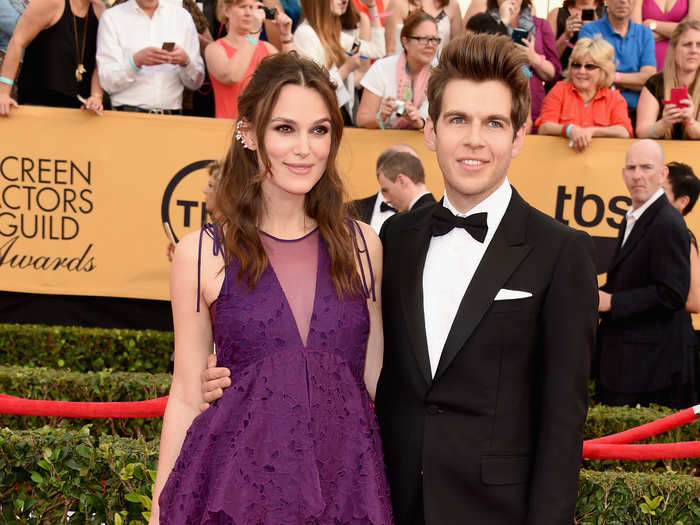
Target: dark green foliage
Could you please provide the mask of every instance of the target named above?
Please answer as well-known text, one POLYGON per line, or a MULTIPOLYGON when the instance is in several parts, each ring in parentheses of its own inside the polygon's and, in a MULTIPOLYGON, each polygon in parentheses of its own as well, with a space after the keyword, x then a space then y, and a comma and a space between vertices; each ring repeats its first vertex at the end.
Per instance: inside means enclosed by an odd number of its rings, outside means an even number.
POLYGON ((170 362, 173 349, 173 333, 148 330, 107 329, 55 326, 7 324, 0 324, 0 364, 4 365, 41 366, 58 369, 64 368, 82 372, 106 369, 135 372, 167 372, 170 368, 170 362))

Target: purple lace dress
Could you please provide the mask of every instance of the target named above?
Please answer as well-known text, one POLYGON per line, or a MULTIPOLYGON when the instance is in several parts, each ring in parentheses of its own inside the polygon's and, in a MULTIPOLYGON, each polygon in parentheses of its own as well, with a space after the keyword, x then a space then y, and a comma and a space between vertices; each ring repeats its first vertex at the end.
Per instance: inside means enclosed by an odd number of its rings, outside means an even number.
MULTIPOLYGON (((317 229, 299 240, 283 241, 261 233, 261 240, 271 262, 253 290, 236 279, 239 267, 235 260, 226 267, 221 293, 211 308, 218 365, 230 367, 232 384, 218 401, 193 420, 160 499, 160 525, 333 524, 392 524, 392 515, 379 432, 373 407, 362 378, 369 327, 366 299, 361 294, 338 298, 329 275, 329 257, 317 229)), ((215 252, 219 245, 211 227, 206 231, 214 236, 215 252)))

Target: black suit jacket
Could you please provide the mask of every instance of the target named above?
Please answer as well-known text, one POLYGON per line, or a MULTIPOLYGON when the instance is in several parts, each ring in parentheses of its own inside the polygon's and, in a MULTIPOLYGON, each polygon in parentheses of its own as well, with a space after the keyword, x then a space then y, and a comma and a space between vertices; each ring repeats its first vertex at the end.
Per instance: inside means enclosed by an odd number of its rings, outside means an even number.
POLYGON ((626 222, 621 226, 618 247, 608 270, 607 283, 601 288, 613 295, 611 312, 603 314, 599 332, 599 379, 603 387, 616 392, 635 393, 656 391, 670 386, 673 374, 681 374, 682 383, 690 380, 692 357, 689 338, 692 334, 690 316, 685 310, 690 280, 690 266, 689 259, 690 241, 687 228, 680 214, 662 194, 642 215, 634 226, 624 246, 620 247, 624 234, 626 222))
POLYGON ((426 193, 419 198, 414 204, 409 211, 415 210, 423 206, 435 203, 435 199, 432 193, 426 193))
POLYGON ((587 411, 587 385, 597 322, 597 285, 590 237, 560 224, 531 207, 514 190, 510 204, 464 296, 441 355, 435 378, 431 377, 424 324, 422 274, 430 238, 431 215, 440 202, 387 220, 381 234, 384 245, 383 302, 385 349, 376 402, 397 525, 420 523, 422 497, 426 525, 493 525, 546 524, 569 525, 573 522, 582 447, 582 430, 587 411), (529 298, 493 301, 500 288, 531 292, 529 298))
POLYGON ((377 198, 377 194, 364 198, 351 201, 351 210, 353 217, 367 224, 371 223, 373 211, 377 198))

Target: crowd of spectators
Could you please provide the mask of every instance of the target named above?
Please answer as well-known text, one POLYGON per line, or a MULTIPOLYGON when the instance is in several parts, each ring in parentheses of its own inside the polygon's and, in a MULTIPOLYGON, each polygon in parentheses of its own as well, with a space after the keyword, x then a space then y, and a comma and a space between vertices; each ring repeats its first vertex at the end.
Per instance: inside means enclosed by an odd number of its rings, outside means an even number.
POLYGON ((681 139, 700 139, 700 82, 696 82, 700 60, 700 1, 680 0, 663 8, 654 0, 567 0, 542 18, 537 16, 531 0, 472 0, 463 18, 457 0, 202 0, 0 0, 0 115, 7 116, 17 103, 67 107, 83 107, 100 114, 103 107, 128 111, 237 118, 237 96, 261 60, 271 54, 294 50, 327 68, 337 87, 337 98, 347 127, 422 129, 428 116, 425 90, 431 70, 446 42, 465 31, 509 34, 527 57, 532 105, 527 132, 564 135, 571 147, 582 152, 597 136, 681 139))

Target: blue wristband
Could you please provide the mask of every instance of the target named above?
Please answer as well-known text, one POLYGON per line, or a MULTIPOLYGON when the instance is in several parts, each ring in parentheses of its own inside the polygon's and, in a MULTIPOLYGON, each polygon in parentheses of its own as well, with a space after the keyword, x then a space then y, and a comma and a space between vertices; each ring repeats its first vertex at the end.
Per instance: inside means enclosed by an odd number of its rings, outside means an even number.
POLYGON ((141 68, 135 65, 134 61, 133 60, 133 56, 129 56, 129 60, 128 58, 129 64, 135 71, 140 72, 141 68))
POLYGON ((0 76, 0 83, 2 83, 12 86, 14 85, 14 81, 12 79, 5 77, 0 76))
POLYGON ((377 123, 380 129, 383 130, 385 129, 385 126, 383 121, 381 117, 381 108, 380 108, 377 113, 376 118, 377 123))
POLYGON ((566 127, 566 131, 565 133, 567 138, 571 138, 571 130, 573 126, 573 124, 571 123, 566 127))

